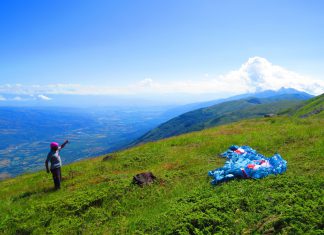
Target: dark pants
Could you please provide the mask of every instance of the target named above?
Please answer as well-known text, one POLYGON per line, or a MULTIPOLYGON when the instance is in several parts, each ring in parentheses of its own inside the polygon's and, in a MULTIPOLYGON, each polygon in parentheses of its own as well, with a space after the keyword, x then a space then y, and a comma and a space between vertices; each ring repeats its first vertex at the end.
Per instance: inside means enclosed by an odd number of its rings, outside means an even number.
POLYGON ((61 167, 58 168, 52 169, 51 168, 51 172, 53 177, 55 188, 56 189, 60 189, 61 177, 61 167))

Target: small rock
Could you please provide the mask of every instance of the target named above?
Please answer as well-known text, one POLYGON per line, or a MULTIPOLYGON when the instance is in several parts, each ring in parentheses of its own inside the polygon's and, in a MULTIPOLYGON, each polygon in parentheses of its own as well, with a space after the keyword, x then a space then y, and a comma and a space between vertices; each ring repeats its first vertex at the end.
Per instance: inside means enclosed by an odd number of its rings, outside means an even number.
POLYGON ((153 174, 152 172, 144 172, 139 174, 138 174, 133 177, 133 183, 138 185, 140 186, 147 185, 153 183, 156 178, 153 174))

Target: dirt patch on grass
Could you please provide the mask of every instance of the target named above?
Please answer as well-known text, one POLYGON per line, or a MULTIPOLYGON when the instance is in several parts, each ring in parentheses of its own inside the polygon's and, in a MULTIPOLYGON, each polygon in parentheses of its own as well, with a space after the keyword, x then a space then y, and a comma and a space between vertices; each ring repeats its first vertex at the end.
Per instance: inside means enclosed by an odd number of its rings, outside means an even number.
POLYGON ((166 163, 162 166, 163 168, 164 169, 169 170, 176 169, 180 166, 178 165, 180 164, 172 162, 170 163, 166 163))
POLYGON ((89 181, 90 184, 98 184, 103 182, 107 182, 110 180, 106 177, 97 177, 95 178, 91 178, 89 181))
POLYGON ((239 129, 221 129, 219 130, 214 134, 219 135, 230 135, 243 134, 243 131, 239 129))

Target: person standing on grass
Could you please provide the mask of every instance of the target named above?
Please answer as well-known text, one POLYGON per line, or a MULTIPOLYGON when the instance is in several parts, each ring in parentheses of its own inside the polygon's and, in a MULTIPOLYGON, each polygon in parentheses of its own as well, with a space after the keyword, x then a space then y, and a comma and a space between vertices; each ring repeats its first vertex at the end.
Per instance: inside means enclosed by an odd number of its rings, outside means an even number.
POLYGON ((62 164, 61 159, 59 153, 59 151, 65 147, 65 145, 70 141, 66 140, 60 147, 59 144, 55 142, 52 142, 50 145, 51 150, 50 151, 47 156, 45 163, 47 173, 49 173, 51 171, 53 178, 55 189, 60 189, 61 179, 61 168, 62 164), (50 171, 49 169, 48 162, 52 163, 51 164, 50 171))

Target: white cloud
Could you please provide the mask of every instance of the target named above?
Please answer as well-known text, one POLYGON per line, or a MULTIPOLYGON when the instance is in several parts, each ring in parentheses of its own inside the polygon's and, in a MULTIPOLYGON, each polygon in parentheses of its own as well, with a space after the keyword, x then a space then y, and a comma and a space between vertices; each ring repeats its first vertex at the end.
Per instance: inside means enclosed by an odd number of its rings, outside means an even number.
POLYGON ((239 83, 243 85, 247 91, 253 92, 271 89, 274 90, 280 89, 281 87, 292 88, 314 94, 320 94, 324 92, 324 81, 316 80, 306 76, 301 75, 297 73, 276 65, 274 65, 265 59, 260 57, 253 57, 241 66, 239 70, 233 71, 227 74, 219 77, 224 81, 228 80, 232 83, 239 83))
POLYGON ((139 82, 139 86, 144 87, 153 87, 154 84, 152 79, 151 78, 147 78, 139 82))
POLYGON ((151 78, 146 78, 136 83, 121 87, 103 86, 98 85, 88 86, 77 84, 59 84, 37 85, 30 85, 12 84, 0 85, 0 94, 31 95, 46 100, 50 99, 47 95, 55 94, 104 95, 121 95, 166 94, 176 94, 180 93, 189 94, 226 94, 230 95, 251 92, 256 92, 269 89, 276 90, 282 87, 293 88, 313 94, 320 94, 324 92, 324 80, 316 80, 311 78, 286 69, 278 65, 274 65, 264 58, 258 57, 253 57, 243 64, 236 70, 231 71, 225 74, 214 77, 206 73, 202 77, 195 80, 189 80, 181 79, 173 81, 156 81, 151 78))
POLYGON ((4 97, 0 95, 0 101, 5 101, 8 100, 4 97))
POLYGON ((42 100, 47 100, 45 101, 53 100, 49 97, 44 95, 38 95, 37 97, 42 100))
POLYGON ((212 93, 226 93, 237 94, 249 92, 257 92, 265 90, 277 90, 283 87, 288 88, 294 88, 298 90, 318 95, 324 92, 324 80, 316 80, 311 78, 286 69, 277 65, 274 65, 264 58, 258 57, 251 58, 237 70, 231 71, 226 74, 218 76, 214 78, 205 75, 203 79, 195 80, 182 80, 170 82, 156 82, 151 79, 146 79, 140 82, 140 90, 143 92, 174 93, 178 92, 195 94, 212 93), (149 84, 149 86, 142 86, 142 84, 149 84))

